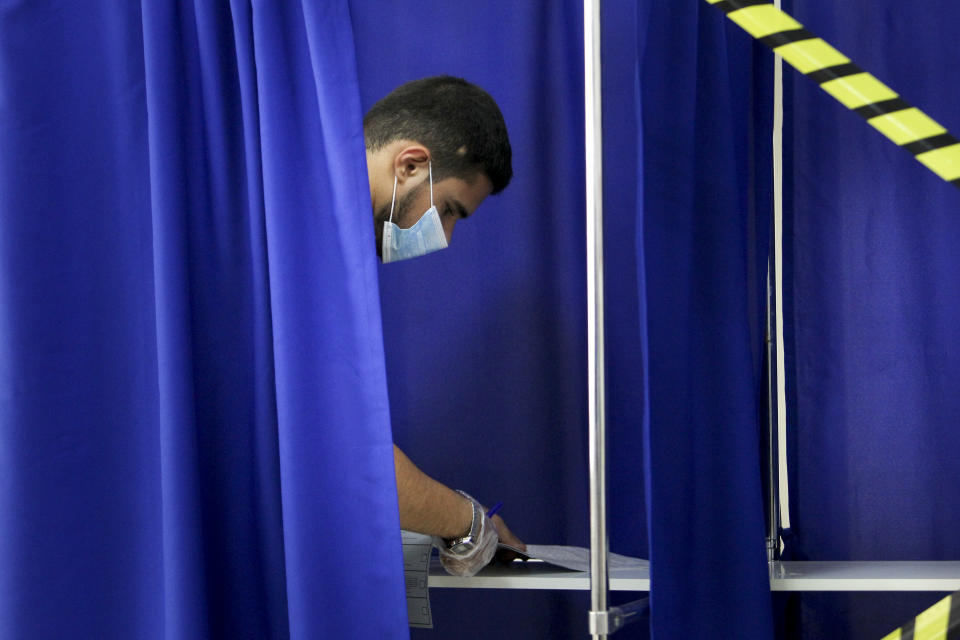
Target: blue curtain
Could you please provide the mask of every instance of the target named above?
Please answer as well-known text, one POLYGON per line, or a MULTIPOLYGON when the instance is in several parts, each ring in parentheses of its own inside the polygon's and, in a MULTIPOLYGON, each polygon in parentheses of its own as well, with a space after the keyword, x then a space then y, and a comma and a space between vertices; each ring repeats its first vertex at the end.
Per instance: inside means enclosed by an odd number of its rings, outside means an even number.
POLYGON ((760 455, 762 303, 769 203, 753 186, 764 183, 757 166, 770 165, 762 144, 755 141, 766 133, 751 129, 755 107, 763 102, 763 72, 754 81, 753 44, 703 1, 641 2, 638 6, 639 147, 642 151, 639 176, 637 247, 649 404, 645 418, 647 501, 651 570, 651 630, 653 638, 771 638, 772 614, 765 554, 760 455))
MULTIPOLYGON (((804 78, 789 75, 792 138, 786 218, 788 308, 786 312, 792 434, 791 457, 792 554, 799 560, 960 560, 960 512, 957 417, 960 413, 960 279, 960 194, 804 78)), ((809 0, 794 0, 792 9, 799 20, 957 135, 960 130, 960 75, 954 33, 960 21, 960 6, 946 0, 923 0, 906 4, 891 1, 838 3, 809 0)), ((868 594, 806 594, 791 599, 785 622, 790 637, 879 638, 942 597, 942 593, 872 593, 868 594)))
POLYGON ((4 2, 0 7, 0 569, 0 636, 28 638, 94 637, 231 638, 407 637, 377 281, 350 15, 345 3, 229 3, 114 3, 4 2))

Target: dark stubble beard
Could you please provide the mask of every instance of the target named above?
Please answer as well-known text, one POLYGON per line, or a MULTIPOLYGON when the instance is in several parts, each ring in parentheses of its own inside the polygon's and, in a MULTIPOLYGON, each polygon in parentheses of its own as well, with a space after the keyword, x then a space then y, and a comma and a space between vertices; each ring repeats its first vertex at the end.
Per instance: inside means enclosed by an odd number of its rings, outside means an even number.
MULTIPOLYGON (((393 222, 402 228, 408 228, 403 226, 408 222, 407 215, 411 209, 413 201, 417 198, 419 194, 426 187, 425 183, 421 183, 406 194, 400 197, 394 209, 393 216, 393 222)), ((390 219, 390 205, 386 204, 374 213, 376 251, 379 258, 382 257, 382 238, 384 222, 390 219)))

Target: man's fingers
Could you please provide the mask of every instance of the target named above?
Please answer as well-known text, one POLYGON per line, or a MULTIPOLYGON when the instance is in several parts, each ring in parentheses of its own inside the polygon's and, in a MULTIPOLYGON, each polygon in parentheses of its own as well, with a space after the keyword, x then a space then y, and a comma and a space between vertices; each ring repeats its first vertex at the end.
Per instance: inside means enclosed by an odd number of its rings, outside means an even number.
POLYGON ((498 533, 500 541, 508 545, 526 551, 526 545, 513 534, 499 515, 493 515, 492 520, 498 533))
POLYGON ((509 564, 519 558, 525 561, 529 558, 525 556, 519 555, 518 553, 510 549, 503 548, 498 550, 494 557, 494 562, 501 564, 509 564))

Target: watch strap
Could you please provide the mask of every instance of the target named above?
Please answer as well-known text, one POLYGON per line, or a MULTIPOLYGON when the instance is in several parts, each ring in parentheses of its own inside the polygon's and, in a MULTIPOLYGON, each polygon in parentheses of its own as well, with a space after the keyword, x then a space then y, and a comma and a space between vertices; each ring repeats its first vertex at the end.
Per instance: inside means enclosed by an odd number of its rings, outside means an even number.
POLYGON ((482 508, 479 503, 470 496, 461 490, 455 491, 469 500, 472 506, 472 515, 470 529, 463 535, 448 539, 443 539, 448 551, 460 554, 467 554, 475 547, 479 540, 483 523, 483 513, 482 508))

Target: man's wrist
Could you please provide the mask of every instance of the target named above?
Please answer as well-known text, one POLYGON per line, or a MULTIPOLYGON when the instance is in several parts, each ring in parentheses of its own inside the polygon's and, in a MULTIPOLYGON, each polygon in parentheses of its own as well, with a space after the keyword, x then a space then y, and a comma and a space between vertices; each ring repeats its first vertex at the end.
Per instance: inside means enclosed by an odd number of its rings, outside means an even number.
POLYGON ((463 505, 461 512, 465 514, 465 520, 463 520, 463 525, 460 529, 460 533, 452 538, 461 538, 470 535, 474 525, 474 505, 473 501, 462 493, 458 491, 458 493, 462 499, 463 505))
POLYGON ((468 510, 466 514, 467 515, 466 526, 462 529, 462 533, 448 538, 443 538, 448 549, 456 548, 464 550, 475 545, 480 534, 483 516, 482 507, 464 492, 458 490, 457 493, 460 494, 468 510))

